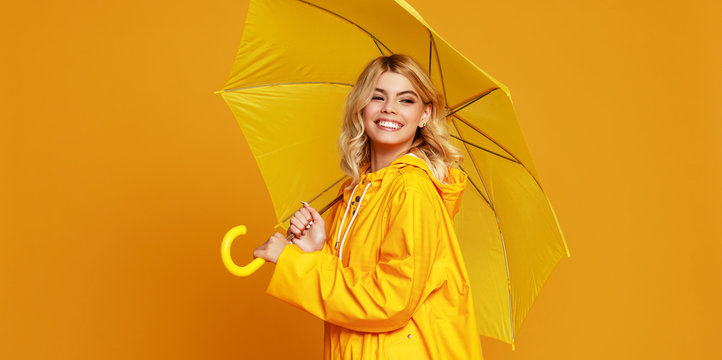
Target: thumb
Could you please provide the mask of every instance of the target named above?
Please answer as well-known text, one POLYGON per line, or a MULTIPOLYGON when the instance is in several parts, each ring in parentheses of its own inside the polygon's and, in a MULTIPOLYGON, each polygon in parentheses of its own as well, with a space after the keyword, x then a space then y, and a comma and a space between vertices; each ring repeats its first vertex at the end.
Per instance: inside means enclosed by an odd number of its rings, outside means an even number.
POLYGON ((307 203, 303 203, 303 205, 310 213, 313 219, 314 223, 318 223, 319 221, 323 221, 323 219, 316 209, 315 209, 308 204, 307 203))

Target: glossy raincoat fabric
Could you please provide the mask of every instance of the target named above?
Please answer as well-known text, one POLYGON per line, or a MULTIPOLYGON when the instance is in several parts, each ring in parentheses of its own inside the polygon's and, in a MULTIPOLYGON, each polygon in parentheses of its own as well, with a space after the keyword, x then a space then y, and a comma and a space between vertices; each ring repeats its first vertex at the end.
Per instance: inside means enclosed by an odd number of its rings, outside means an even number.
POLYGON ((467 273, 453 229, 453 215, 457 212, 466 181, 466 174, 453 168, 445 184, 435 179, 425 161, 407 153, 383 169, 363 176, 355 194, 349 189, 344 191, 343 200, 329 214, 326 221, 328 239, 322 251, 305 253, 292 244, 286 247, 279 258, 267 292, 326 321, 324 359, 481 359, 481 348, 467 273), (337 246, 339 227, 348 203, 352 202, 342 229, 345 233, 354 210, 358 212, 343 246, 337 246), (360 194, 370 184, 359 206, 360 194), (339 251, 342 247, 343 253, 339 260, 339 251))

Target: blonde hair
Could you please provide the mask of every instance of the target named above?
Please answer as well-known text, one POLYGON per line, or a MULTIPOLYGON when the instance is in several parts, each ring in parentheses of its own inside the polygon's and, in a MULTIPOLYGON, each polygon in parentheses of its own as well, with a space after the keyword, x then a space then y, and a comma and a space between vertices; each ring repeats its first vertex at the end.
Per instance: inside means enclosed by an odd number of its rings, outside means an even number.
POLYGON ((370 142, 365 130, 362 114, 364 108, 371 100, 378 78, 385 72, 393 72, 405 76, 411 83, 425 105, 431 105, 431 113, 425 127, 418 128, 414 139, 408 151, 422 159, 428 164, 435 177, 440 181, 445 181, 449 167, 455 167, 461 162, 463 155, 451 143, 446 116, 447 112, 443 95, 436 88, 424 70, 410 56, 398 54, 388 56, 381 56, 371 61, 362 72, 347 97, 339 144, 341 155, 341 168, 352 180, 351 185, 358 183, 361 175, 361 168, 370 162, 370 142))

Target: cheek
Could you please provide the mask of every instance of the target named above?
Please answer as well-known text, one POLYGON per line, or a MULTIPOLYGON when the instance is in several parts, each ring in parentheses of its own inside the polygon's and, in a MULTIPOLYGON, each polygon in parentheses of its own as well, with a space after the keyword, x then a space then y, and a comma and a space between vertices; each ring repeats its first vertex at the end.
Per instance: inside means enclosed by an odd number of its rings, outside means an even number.
POLYGON ((421 117, 423 114, 423 109, 419 110, 420 109, 408 109, 410 110, 406 113, 407 119, 407 121, 416 123, 420 121, 421 117))
POLYGON ((375 110, 372 104, 369 104, 363 108, 361 112, 362 118, 364 122, 368 122, 372 120, 374 118, 375 110))

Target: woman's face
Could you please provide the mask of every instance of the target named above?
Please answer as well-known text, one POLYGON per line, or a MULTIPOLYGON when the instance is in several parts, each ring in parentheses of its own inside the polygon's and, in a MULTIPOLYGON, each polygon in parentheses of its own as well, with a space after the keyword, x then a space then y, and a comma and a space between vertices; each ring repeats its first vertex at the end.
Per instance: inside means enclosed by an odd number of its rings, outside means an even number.
POLYGON ((427 121, 431 111, 431 105, 424 105, 417 91, 406 77, 400 74, 392 72, 384 72, 379 78, 376 84, 376 88, 369 103, 362 109, 362 116, 365 127, 365 132, 371 141, 372 150, 405 152, 412 144, 416 131, 420 123, 427 121))

